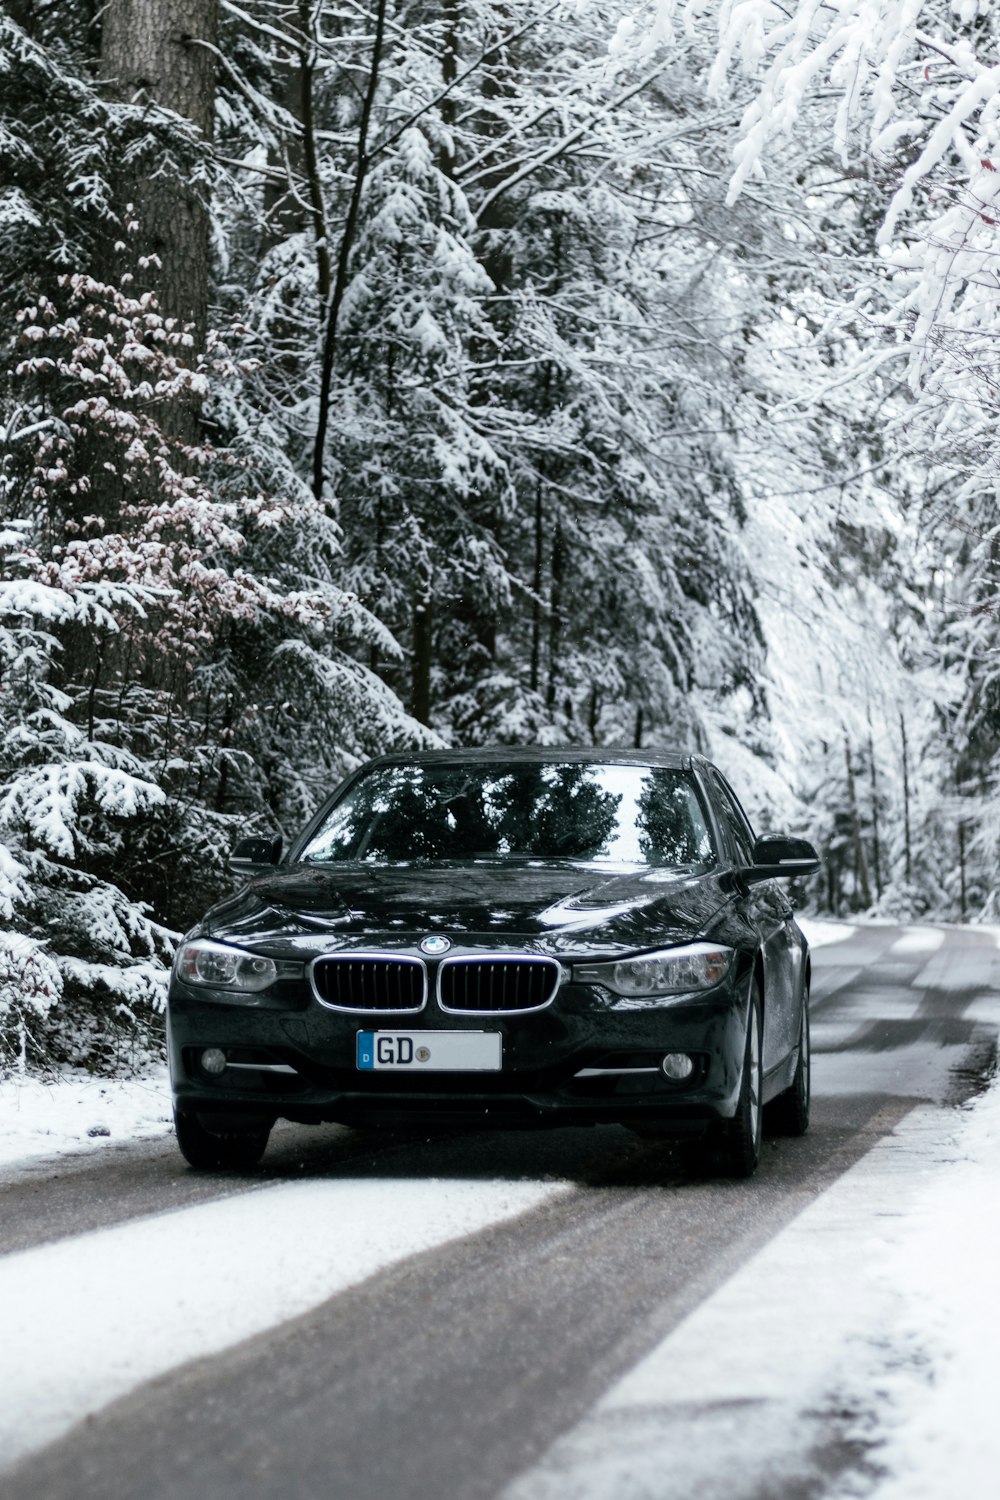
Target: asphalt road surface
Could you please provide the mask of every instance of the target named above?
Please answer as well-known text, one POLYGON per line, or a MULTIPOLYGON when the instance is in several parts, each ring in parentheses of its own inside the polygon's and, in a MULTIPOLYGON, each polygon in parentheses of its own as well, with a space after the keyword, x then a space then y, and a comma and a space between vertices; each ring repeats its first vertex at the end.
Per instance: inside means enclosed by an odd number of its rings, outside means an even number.
MULTIPOLYGON (((644 1142, 617 1128, 386 1138, 339 1128, 277 1127, 261 1170, 234 1178, 193 1174, 169 1142, 119 1147, 116 1151, 11 1170, 0 1176, 0 1254, 27 1252, 86 1233, 261 1190, 283 1181, 383 1181, 388 1204, 398 1183, 449 1180, 569 1183, 526 1213, 398 1261, 306 1312, 213 1355, 168 1370, 94 1412, 58 1439, 0 1472, 2 1500, 315 1500, 471 1500, 556 1494, 575 1500, 583 1485, 546 1480, 546 1456, 622 1378, 920 1105, 950 1109, 978 1089, 995 1061, 1000 953, 990 933, 953 929, 930 935, 879 925, 813 950, 814 1124, 804 1140, 767 1140, 761 1169, 751 1183, 713 1182, 691 1175, 669 1145, 644 1142)), ((813 1494, 858 1456, 833 1432, 798 1487, 726 1481, 731 1500, 813 1494)), ((604 1483, 605 1500, 681 1497, 666 1470, 654 1490, 604 1483)), ((742 1334, 735 1325, 713 1353, 724 1362, 742 1334)), ((301 1246, 310 1261, 325 1254, 322 1242, 301 1246)), ((178 1318, 191 1316, 178 1287, 178 1318)))

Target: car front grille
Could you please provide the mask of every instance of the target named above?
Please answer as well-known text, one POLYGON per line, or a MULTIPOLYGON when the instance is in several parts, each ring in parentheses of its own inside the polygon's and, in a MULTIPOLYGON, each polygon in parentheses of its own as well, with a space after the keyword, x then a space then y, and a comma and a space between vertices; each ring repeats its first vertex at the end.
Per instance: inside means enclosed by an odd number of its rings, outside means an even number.
POLYGON ((373 955, 332 955, 316 959, 312 971, 314 988, 321 1003, 337 1009, 364 1012, 414 1012, 422 1010, 426 1001, 426 970, 421 960, 373 955))
POLYGON ((446 1011, 468 1013, 500 1013, 533 1010, 546 1006, 554 997, 560 980, 560 966, 555 960, 542 958, 499 957, 494 959, 448 959, 441 963, 438 976, 438 995, 441 1008, 446 1011))

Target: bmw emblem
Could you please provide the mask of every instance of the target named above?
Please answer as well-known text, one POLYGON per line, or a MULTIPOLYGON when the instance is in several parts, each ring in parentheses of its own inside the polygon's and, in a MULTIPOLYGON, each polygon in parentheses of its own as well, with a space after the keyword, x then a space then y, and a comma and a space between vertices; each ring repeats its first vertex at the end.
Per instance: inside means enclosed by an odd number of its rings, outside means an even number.
POLYGON ((434 956, 446 953, 451 947, 451 941, 444 935, 428 935, 422 939, 419 946, 423 953, 434 956))

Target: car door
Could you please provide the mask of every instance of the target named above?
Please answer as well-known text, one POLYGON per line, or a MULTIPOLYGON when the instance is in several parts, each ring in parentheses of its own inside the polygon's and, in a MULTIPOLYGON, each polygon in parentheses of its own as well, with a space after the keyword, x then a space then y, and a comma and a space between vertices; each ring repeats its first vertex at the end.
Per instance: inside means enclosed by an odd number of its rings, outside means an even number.
MULTIPOLYGON (((801 948, 793 923, 794 909, 780 881, 771 880, 752 884, 742 902, 746 917, 759 935, 764 967, 765 999, 765 1018, 763 1032, 763 1062, 765 1074, 780 1063, 797 1043, 799 1031, 797 999, 800 989, 801 948)), ((715 798, 739 866, 752 866, 755 835, 741 805, 723 777, 713 767, 712 780, 715 798)))

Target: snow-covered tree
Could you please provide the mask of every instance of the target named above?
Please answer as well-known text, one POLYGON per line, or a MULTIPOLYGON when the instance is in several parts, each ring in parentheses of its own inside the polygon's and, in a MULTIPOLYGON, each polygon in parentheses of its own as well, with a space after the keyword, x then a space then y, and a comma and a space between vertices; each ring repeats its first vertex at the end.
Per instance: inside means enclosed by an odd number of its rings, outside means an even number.
POLYGON ((151 1007, 172 930, 220 891, 224 853, 240 823, 288 836, 341 773, 386 747, 447 742, 684 743, 706 749, 734 775, 760 824, 813 827, 829 856, 816 896, 834 908, 962 914, 995 900, 997 771, 995 367, 996 21, 991 9, 941 0, 807 0, 789 10, 753 0, 656 0, 611 14, 594 0, 537 7, 520 0, 378 0, 362 9, 293 0, 144 0, 103 10, 37 0, 0 16, 0 479, 2 506, 0 1025, 8 1055, 108 1053, 118 1007, 151 1007))

